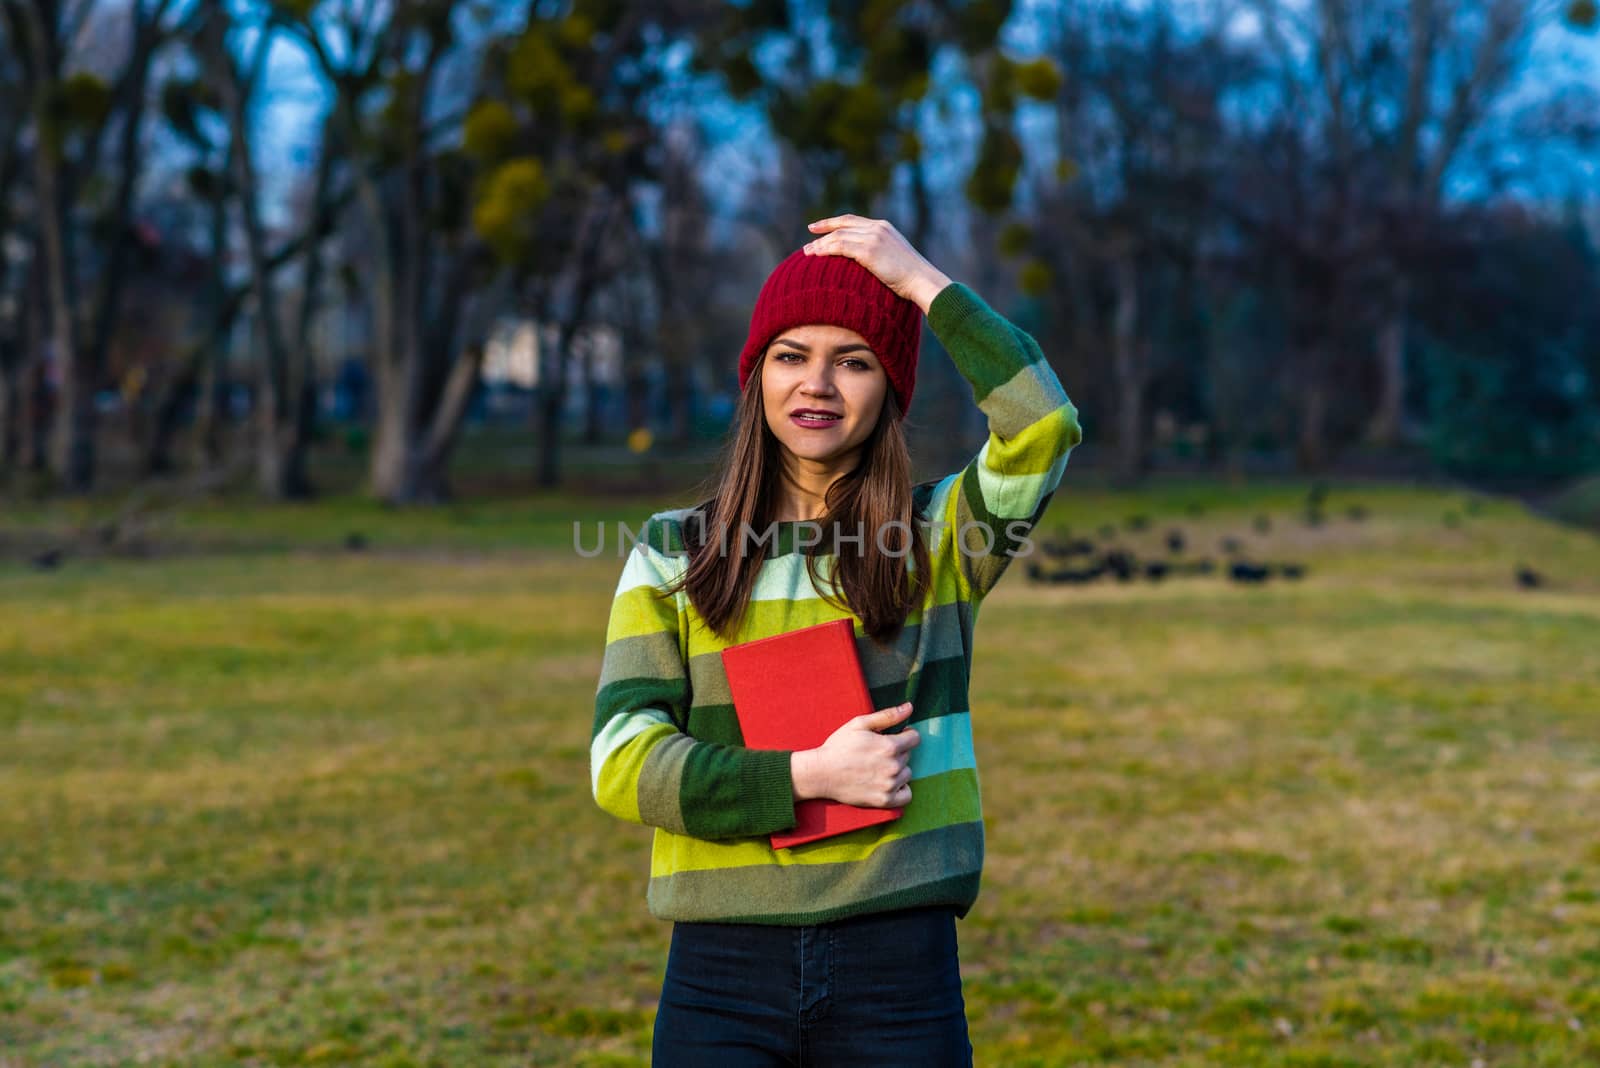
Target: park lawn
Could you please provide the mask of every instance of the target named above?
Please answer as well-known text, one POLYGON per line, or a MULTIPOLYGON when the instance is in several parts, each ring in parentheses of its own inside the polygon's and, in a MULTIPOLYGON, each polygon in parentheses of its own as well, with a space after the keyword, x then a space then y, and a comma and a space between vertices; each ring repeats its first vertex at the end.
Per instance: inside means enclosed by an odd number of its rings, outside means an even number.
MULTIPOLYGON (((56 572, 0 560, 0 1065, 645 1065, 670 928, 645 910, 650 829, 614 821, 591 801, 587 749, 606 615, 621 561, 572 552, 572 522, 635 521, 673 501, 564 496, 394 513, 347 498, 304 509, 189 509, 161 529, 191 535, 185 551, 136 559, 70 557, 56 572), (370 538, 365 553, 337 548, 353 522, 370 538)), ((1019 561, 981 611, 971 696, 988 842, 983 891, 960 930, 964 991, 980 1065, 1564 1066, 1600 1060, 1600 540, 1532 517, 1513 503, 1400 487, 1334 486, 1320 527, 1302 521, 1303 485, 1160 482, 1136 497, 1068 478, 1043 524, 1057 535, 1117 526, 1121 543, 1147 553, 1176 525, 1201 549, 1235 535, 1253 557, 1307 562, 1306 580, 1245 589, 1214 578, 1076 588, 1030 586, 1019 561), (1512 582, 1519 564, 1539 569, 1547 584, 1528 592, 1512 582)))

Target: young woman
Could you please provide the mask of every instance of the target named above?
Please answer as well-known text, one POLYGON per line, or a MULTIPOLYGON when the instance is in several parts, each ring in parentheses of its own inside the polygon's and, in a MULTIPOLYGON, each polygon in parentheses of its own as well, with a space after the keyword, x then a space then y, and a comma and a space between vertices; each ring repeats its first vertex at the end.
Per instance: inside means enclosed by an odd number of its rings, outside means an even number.
POLYGON ((627 560, 612 604, 590 748, 592 787, 598 806, 623 820, 655 827, 647 903, 654 917, 675 922, 654 1032, 654 1065, 971 1065, 955 927, 978 897, 985 839, 967 697, 977 611, 1049 502, 1080 432, 1075 409, 1033 338, 932 266, 886 221, 844 215, 809 224, 816 237, 773 270, 758 298, 739 368, 742 395, 713 497, 696 506, 654 513, 627 560), (876 713, 856 716, 808 752, 744 748, 719 655, 724 647, 843 617, 851 618, 876 713), (990 428, 987 442, 959 472, 913 486, 903 423, 912 399, 923 314, 971 388, 990 428), (767 836, 795 825, 795 802, 820 796, 860 806, 905 808, 899 820, 776 851, 767 836))

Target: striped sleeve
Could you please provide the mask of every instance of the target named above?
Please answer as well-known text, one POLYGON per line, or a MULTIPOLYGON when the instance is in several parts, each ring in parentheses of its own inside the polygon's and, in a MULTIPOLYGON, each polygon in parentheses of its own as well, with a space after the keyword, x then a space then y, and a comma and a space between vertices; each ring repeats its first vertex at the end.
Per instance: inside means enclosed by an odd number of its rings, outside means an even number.
POLYGON ((688 559, 665 551, 675 536, 667 522, 653 516, 627 559, 611 607, 592 730, 590 765, 593 797, 603 810, 626 821, 711 840, 770 834, 796 825, 789 750, 760 750, 699 740, 686 732, 692 694, 686 663, 686 593, 662 593, 659 588, 679 577, 688 559))
POLYGON ((928 311, 929 326, 972 389, 975 401, 988 420, 989 435, 975 457, 960 471, 943 479, 933 493, 933 517, 948 526, 962 575, 977 602, 993 588, 1014 556, 1027 553, 1026 538, 1042 515, 1061 480, 1069 453, 1082 438, 1077 412, 1035 339, 1000 315, 964 283, 951 283, 935 297, 928 311))

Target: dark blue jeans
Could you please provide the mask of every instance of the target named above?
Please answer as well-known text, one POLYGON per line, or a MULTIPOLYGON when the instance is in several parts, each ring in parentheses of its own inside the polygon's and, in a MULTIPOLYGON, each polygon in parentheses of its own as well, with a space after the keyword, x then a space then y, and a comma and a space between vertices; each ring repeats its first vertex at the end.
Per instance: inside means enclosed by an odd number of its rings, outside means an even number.
POLYGON ((972 1060, 959 968, 954 908, 939 906, 890 911, 806 926, 675 922, 653 1036, 652 1068, 833 1068, 916 1064, 917 1068, 970 1068, 972 1060))

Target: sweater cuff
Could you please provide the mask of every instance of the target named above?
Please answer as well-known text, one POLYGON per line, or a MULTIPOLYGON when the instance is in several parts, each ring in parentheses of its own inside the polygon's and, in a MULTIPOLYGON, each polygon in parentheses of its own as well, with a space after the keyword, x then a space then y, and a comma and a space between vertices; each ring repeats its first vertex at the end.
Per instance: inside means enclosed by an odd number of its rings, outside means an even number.
POLYGON ((930 304, 927 318, 931 330, 943 344, 958 331, 970 315, 989 309, 987 305, 979 295, 963 283, 953 282, 939 292, 930 304))
POLYGON ((748 752, 743 772, 743 791, 749 819, 758 830, 751 833, 769 833, 793 828, 798 822, 795 813, 791 764, 792 750, 752 750, 748 752))

